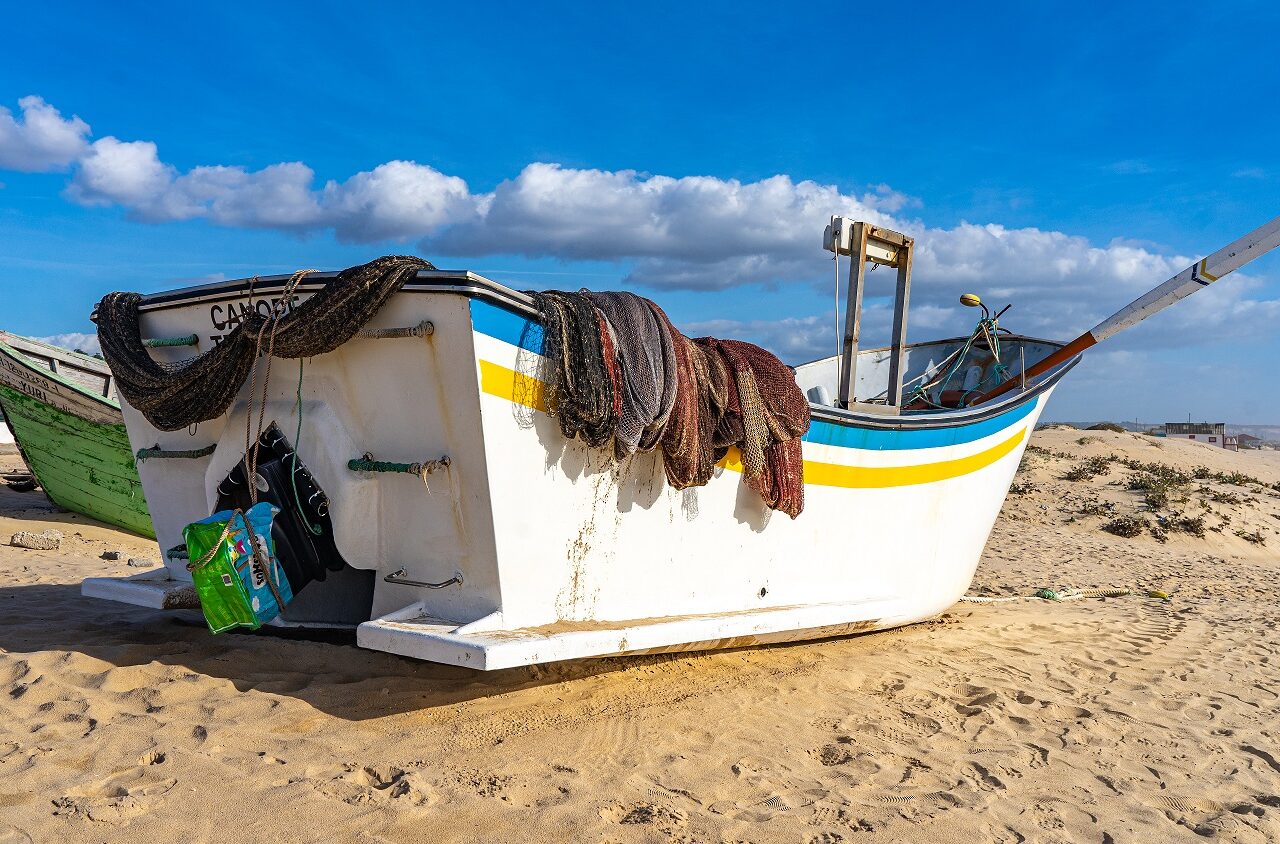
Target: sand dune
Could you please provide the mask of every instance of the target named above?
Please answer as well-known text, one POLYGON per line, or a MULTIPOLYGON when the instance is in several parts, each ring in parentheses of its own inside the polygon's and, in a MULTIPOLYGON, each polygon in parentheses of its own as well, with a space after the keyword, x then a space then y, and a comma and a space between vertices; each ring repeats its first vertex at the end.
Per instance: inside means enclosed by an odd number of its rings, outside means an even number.
POLYGON ((815 643, 695 655, 589 661, 481 675, 356 649, 347 635, 209 635, 196 616, 126 608, 79 597, 82 577, 135 571, 99 558, 104 549, 156 557, 151 544, 52 510, 38 495, 0 490, 0 535, 57 525, 68 537, 57 553, 0 547, 0 841, 590 841, 594 842, 1081 841, 1273 841, 1280 838, 1280 750, 1274 725, 1280 697, 1270 660, 1279 656, 1280 453, 1229 453, 1127 433, 1040 431, 989 544, 972 592, 991 596, 1029 593, 1038 587, 1129 586, 1168 591, 1171 601, 1145 598, 959 605, 931 622, 896 631, 815 643), (1170 468, 1153 486, 1151 462, 1170 468))

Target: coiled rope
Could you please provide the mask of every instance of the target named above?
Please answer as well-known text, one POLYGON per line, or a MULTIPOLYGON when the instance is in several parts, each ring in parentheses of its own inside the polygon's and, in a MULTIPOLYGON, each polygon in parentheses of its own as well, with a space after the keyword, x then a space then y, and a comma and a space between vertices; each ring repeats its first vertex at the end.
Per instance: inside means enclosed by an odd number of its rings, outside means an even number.
POLYGON ((230 406, 252 371, 267 329, 272 333, 268 353, 283 358, 304 358, 329 353, 351 339, 418 270, 435 269, 429 262, 411 256, 387 256, 340 272, 310 298, 290 310, 291 299, 282 297, 284 314, 277 306, 268 317, 252 309, 240 324, 204 354, 170 365, 153 360, 140 336, 140 294, 121 292, 108 293, 98 305, 98 333, 103 355, 114 373, 119 393, 157 429, 173 432, 221 416, 230 406))

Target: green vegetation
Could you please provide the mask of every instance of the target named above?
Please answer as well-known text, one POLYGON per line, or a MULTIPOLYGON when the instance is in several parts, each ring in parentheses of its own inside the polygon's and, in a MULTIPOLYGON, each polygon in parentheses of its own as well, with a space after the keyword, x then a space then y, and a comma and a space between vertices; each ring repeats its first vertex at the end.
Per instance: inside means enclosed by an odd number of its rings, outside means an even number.
POLYGON ((1123 515, 1115 518, 1101 526, 1104 531, 1126 538, 1133 538, 1140 535, 1150 527, 1149 522, 1145 518, 1135 515, 1123 515))

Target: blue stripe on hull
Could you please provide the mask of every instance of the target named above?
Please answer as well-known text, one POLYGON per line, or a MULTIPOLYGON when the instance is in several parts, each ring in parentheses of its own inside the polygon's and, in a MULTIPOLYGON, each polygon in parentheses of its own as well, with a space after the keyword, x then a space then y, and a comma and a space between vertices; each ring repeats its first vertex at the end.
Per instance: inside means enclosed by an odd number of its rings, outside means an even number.
MULTIPOLYGON (((890 429, 863 427, 853 424, 844 425, 814 418, 803 441, 838 447, 880 451, 936 448, 973 442, 1003 430, 1032 414, 1039 402, 1038 397, 993 417, 948 427, 890 429)), ((474 297, 471 301, 471 314, 474 330, 527 351, 541 353, 542 326, 522 315, 474 297)))

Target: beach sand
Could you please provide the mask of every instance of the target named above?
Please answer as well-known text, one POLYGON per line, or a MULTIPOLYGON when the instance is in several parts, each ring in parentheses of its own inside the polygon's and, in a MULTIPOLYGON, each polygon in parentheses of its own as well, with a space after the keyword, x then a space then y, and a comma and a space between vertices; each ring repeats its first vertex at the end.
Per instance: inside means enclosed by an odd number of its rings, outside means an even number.
POLYGON ((1116 598, 957 605, 933 621, 898 630, 820 642, 702 654, 586 661, 485 674, 427 664, 355 648, 350 635, 255 634, 210 636, 197 615, 130 608, 80 597, 81 578, 138 571, 99 557, 107 549, 157 559, 155 545, 56 511, 40 494, 0 490, 0 542, 19 529, 60 528, 67 538, 55 553, 0 547, 0 842, 234 841, 981 842, 1276 841, 1280 836, 1280 688, 1271 659, 1280 658, 1276 580, 1280 569, 1280 491, 1231 476, 1233 472, 1280 484, 1280 452, 1240 453, 1128 434, 1057 429, 1039 432, 983 557, 971 594, 1025 595, 1040 587, 1134 587, 1140 594, 1116 598), (1101 530, 1115 518, 1138 513, 1145 493, 1126 483, 1147 462, 1219 475, 1157 489, 1168 524, 1205 532, 1202 538, 1175 529, 1125 538, 1101 530), (1167 590, 1169 602, 1142 596, 1145 589, 1167 590))

